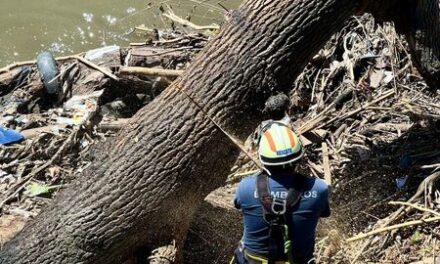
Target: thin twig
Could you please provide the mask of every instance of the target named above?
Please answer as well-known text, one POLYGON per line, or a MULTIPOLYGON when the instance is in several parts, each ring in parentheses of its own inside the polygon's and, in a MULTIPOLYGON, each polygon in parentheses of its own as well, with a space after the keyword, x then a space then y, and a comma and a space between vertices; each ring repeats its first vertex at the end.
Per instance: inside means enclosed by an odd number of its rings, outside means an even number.
POLYGON ((427 208, 422 207, 415 204, 410 203, 406 202, 396 201, 390 201, 389 204, 392 205, 399 205, 408 206, 424 212, 427 212, 433 214, 437 216, 440 216, 440 212, 438 212, 434 210, 427 208))
POLYGON ((379 228, 370 232, 363 234, 358 235, 353 237, 346 240, 346 242, 352 242, 366 238, 370 236, 393 230, 398 229, 405 227, 409 227, 411 226, 418 225, 426 223, 435 222, 440 220, 440 216, 435 216, 437 217, 433 217, 425 219, 410 221, 399 224, 394 225, 382 228, 379 228))
POLYGON ((103 74, 116 81, 119 81, 119 78, 102 67, 101 67, 90 61, 85 59, 80 56, 74 56, 74 58, 80 61, 86 65, 90 67, 103 73, 103 74))

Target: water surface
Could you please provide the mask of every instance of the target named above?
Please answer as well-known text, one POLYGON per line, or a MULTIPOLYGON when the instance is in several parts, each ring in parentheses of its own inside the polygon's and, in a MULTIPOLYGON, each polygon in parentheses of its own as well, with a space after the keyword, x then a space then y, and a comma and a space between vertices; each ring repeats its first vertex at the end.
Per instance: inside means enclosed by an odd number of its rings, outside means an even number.
POLYGON ((222 21, 224 12, 217 2, 221 1, 223 5, 229 8, 236 8, 242 0, 217 1, 209 0, 172 0, 164 1, 152 0, 148 1, 142 0, 0 0, 0 67, 13 62, 34 59, 38 53, 44 50, 49 50, 57 56, 77 53, 101 46, 116 44, 124 46, 133 41, 142 41, 141 37, 133 33, 133 27, 143 24, 150 28, 169 28, 170 23, 162 18, 159 6, 171 6, 175 13, 184 17, 190 17, 192 22, 200 24, 208 24, 222 21))

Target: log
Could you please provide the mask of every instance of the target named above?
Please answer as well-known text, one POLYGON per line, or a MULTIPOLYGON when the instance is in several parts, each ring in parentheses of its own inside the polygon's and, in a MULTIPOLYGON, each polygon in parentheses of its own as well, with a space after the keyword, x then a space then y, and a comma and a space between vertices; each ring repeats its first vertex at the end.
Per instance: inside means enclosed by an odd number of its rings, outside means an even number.
POLYGON ((318 51, 334 32, 340 29, 346 19, 357 11, 361 1, 345 0, 248 0, 237 10, 232 11, 228 20, 188 69, 168 88, 150 104, 137 113, 115 139, 103 144, 96 149, 95 163, 83 172, 71 188, 61 191, 52 205, 47 208, 10 241, 5 244, 0 254, 0 264, 13 263, 122 263, 140 247, 151 251, 174 243, 177 250, 175 262, 179 262, 179 251, 182 247, 193 213, 206 195, 223 183, 238 155, 238 151, 234 144, 206 117, 205 112, 227 131, 243 141, 261 119, 261 113, 256 109, 263 109, 264 103, 271 93, 287 92, 295 79, 312 56, 318 51), (205 109, 195 106, 186 94, 201 104, 205 109))

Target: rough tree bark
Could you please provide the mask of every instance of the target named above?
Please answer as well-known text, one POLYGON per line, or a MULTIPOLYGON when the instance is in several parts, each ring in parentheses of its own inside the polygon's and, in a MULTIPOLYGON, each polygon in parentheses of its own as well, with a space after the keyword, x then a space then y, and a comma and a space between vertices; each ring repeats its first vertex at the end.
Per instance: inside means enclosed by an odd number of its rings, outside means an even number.
MULTIPOLYGON (((431 91, 436 91, 440 84, 440 17, 439 0, 431 0, 429 1, 417 1, 410 10, 411 25, 405 33, 410 47, 413 60, 429 86, 431 91)), ((405 20, 404 16, 399 20, 405 20)))
POLYGON ((436 92, 440 84, 440 41, 438 41, 440 37, 440 9, 438 0, 379 0, 375 1, 370 1, 367 5, 366 11, 373 13, 374 16, 380 20, 394 21, 397 32, 404 34, 409 45, 413 62, 425 80, 429 87, 431 92, 436 92))
POLYGON ((260 120, 259 112, 269 94, 287 90, 310 58, 330 37, 333 33, 342 27, 345 20, 364 6, 359 0, 248 0, 239 9, 232 12, 231 18, 221 29, 187 71, 156 99, 132 118, 130 124, 110 143, 98 149, 94 166, 84 172, 73 187, 61 193, 52 206, 48 208, 11 241, 6 244, 0 254, 0 263, 120 263, 139 247, 149 250, 166 245, 175 239, 177 248, 181 247, 193 212, 209 192, 221 185, 238 153, 237 149, 179 89, 183 90, 205 107, 205 111, 227 130, 241 139, 245 138, 260 120))

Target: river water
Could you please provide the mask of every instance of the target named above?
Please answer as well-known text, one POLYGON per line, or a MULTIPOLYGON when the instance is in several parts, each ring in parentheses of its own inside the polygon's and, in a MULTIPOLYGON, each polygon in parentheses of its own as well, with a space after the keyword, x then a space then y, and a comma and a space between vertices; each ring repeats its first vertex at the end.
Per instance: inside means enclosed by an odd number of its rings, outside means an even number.
POLYGON ((49 50, 57 56, 79 53, 97 47, 116 44, 123 46, 134 41, 141 41, 140 37, 133 33, 133 28, 142 24, 149 28, 169 28, 170 22, 163 19, 160 13, 160 5, 167 9, 169 5, 176 14, 183 17, 190 16, 192 23, 203 24, 218 23, 222 21, 224 11, 216 2, 220 2, 228 8, 237 8, 241 0, 155 0, 0 0, 0 67, 13 62, 34 59, 38 53, 44 50, 49 50))

